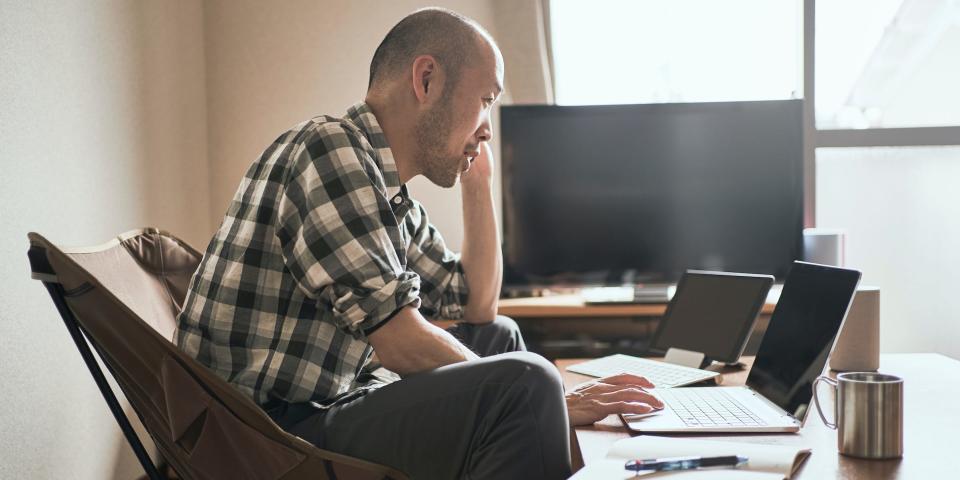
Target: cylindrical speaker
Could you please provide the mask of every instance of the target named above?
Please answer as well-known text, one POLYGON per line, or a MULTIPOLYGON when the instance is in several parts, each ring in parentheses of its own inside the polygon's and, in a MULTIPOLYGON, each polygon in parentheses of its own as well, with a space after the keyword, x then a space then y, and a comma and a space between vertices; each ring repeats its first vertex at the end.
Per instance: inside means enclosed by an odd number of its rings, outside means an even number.
POLYGON ((840 230, 836 230, 813 228, 808 228, 803 230, 804 250, 804 260, 809 262, 840 267, 844 266, 844 232, 840 230))
POLYGON ((880 293, 879 288, 862 286, 857 289, 851 306, 840 332, 829 362, 831 369, 837 371, 875 371, 879 368, 880 338, 880 293))

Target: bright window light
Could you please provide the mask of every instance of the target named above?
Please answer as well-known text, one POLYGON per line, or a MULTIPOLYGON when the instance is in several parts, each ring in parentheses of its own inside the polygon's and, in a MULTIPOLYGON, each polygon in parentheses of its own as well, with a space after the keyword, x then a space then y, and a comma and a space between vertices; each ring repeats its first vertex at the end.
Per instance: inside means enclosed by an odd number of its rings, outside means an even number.
POLYGON ((950 126, 960 125, 960 96, 956 92, 960 77, 957 59, 960 54, 960 2, 947 0, 912 1, 896 0, 829 0, 816 2, 816 122, 819 129, 854 129, 896 127, 950 126))
POLYGON ((618 0, 552 0, 550 4, 551 27, 557 103, 567 105, 762 100, 802 98, 802 9, 800 0, 670 0, 652 1, 618 0))

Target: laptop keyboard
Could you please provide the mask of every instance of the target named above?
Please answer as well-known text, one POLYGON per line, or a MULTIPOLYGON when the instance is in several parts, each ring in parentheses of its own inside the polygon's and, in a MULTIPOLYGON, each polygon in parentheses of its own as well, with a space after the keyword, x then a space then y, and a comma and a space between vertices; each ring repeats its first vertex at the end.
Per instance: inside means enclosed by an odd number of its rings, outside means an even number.
POLYGON ((653 383, 657 388, 671 387, 689 384, 712 378, 718 374, 714 372, 682 366, 620 354, 616 354, 567 367, 567 371, 598 377, 605 377, 624 373, 628 373, 645 377, 653 383))
POLYGON ((678 415, 687 426, 708 427, 747 426, 762 426, 767 424, 762 419, 745 408, 722 388, 699 388, 695 389, 674 389, 656 392, 657 396, 672 410, 678 415))

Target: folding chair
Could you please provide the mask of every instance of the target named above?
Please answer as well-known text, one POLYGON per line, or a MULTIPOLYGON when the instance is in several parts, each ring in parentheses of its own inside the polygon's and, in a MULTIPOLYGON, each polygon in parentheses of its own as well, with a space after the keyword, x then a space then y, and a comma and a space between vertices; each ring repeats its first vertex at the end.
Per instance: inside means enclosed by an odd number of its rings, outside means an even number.
POLYGON ((183 479, 405 479, 404 474, 388 467, 319 449, 281 429, 250 399, 177 348, 172 342, 176 321, 191 277, 203 256, 181 240, 165 232, 150 228, 125 233, 98 247, 60 249, 39 234, 29 233, 32 277, 43 282, 51 296, 75 344, 127 440, 150 480, 162 478, 130 423, 91 350, 91 344, 124 393, 164 459, 183 479))

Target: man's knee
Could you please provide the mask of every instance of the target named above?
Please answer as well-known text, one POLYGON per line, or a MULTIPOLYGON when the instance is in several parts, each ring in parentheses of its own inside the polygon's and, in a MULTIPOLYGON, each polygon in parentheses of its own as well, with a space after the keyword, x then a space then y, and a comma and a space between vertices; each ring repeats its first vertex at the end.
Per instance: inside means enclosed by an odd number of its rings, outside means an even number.
POLYGON ((492 322, 483 324, 459 323, 447 330, 478 354, 484 357, 510 352, 525 351, 526 347, 517 323, 509 317, 497 316, 492 322))
POLYGON ((563 389, 561 376, 556 367, 543 357, 537 354, 529 352, 509 352, 488 359, 492 365, 492 369, 505 376, 534 390, 545 394, 562 396, 563 389))
POLYGON ((497 315, 493 322, 486 327, 491 328, 501 333, 505 336, 517 337, 521 336, 520 328, 516 321, 509 317, 501 315, 497 315))

